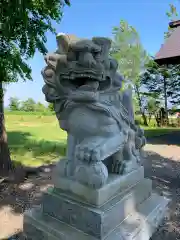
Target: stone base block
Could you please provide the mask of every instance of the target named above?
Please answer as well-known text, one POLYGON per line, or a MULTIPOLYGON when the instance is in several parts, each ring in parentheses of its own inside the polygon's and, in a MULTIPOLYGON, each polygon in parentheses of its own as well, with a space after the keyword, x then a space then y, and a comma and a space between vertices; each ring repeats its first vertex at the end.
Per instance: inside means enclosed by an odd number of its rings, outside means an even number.
MULTIPOLYGON (((71 226, 68 224, 58 220, 57 219, 46 214, 43 214, 42 210, 36 210, 34 209, 30 211, 25 213, 24 218, 24 232, 27 236, 27 240, 149 240, 153 233, 157 228, 163 219, 166 213, 166 209, 169 201, 166 198, 153 194, 137 207, 136 210, 116 226, 113 227, 115 228, 104 237, 93 236, 85 233, 76 228, 71 226)), ((81 216, 77 217, 80 219, 81 216)))
POLYGON ((55 188, 49 188, 47 192, 43 194, 42 205, 39 210, 34 209, 24 214, 24 232, 28 240, 148 240, 161 222, 166 213, 168 200, 160 196, 152 194, 152 181, 144 178, 144 167, 140 168, 124 176, 110 175, 107 184, 99 189, 92 189, 70 179, 64 178, 60 178, 57 173, 54 178, 55 188))
POLYGON ((102 205, 115 196, 120 192, 121 192, 130 187, 134 185, 136 185, 137 182, 141 181, 144 177, 144 168, 143 166, 125 175, 121 176, 114 174, 109 174, 108 180, 107 182, 102 188, 98 189, 92 189, 78 182, 73 180, 74 179, 62 178, 58 173, 58 165, 53 175, 53 179, 54 185, 56 188, 72 194, 78 196, 80 200, 97 206, 101 206, 102 205))
POLYGON ((130 214, 136 212, 136 208, 145 200, 150 196, 152 189, 152 181, 148 179, 143 179, 142 181, 136 184, 136 186, 130 188, 125 191, 118 193, 114 198, 110 200, 100 207, 96 207, 79 201, 80 200, 72 195, 66 194, 62 192, 50 191, 44 194, 42 207, 43 209, 43 213, 47 214, 80 230, 88 234, 96 237, 101 239, 107 235, 111 231, 130 214))

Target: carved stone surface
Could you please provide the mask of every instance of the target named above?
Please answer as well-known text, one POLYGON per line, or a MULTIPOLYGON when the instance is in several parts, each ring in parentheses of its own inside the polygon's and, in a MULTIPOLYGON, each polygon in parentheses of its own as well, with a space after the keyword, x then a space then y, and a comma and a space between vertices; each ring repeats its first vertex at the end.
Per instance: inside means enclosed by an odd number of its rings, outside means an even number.
MULTIPOLYGON (((151 197, 146 200, 141 204, 134 209, 123 222, 119 222, 119 224, 114 226, 113 230, 108 233, 104 237, 91 235, 79 230, 74 227, 47 214, 42 214, 42 211, 32 210, 25 213, 24 220, 24 226, 25 232, 29 234, 28 240, 41 240, 39 239, 46 240, 82 240, 149 240, 152 235, 156 230, 159 225, 163 220, 166 215, 167 211, 167 207, 168 201, 164 198, 155 194, 152 194, 151 197)), ((104 228, 105 232, 110 227, 108 226, 104 228)), ((107 220, 101 224, 105 224, 109 221, 107 220)), ((118 212, 116 212, 115 221, 118 214, 118 212)), ((132 205, 128 204, 127 208, 132 205)), ((87 230, 90 226, 86 226, 87 230)), ((78 218, 81 222, 83 220, 78 218)), ((133 197, 131 200, 133 201, 133 197)), ((119 213, 122 214, 123 212, 119 213)), ((112 225, 109 226, 112 227, 112 225)))
POLYGON ((47 65, 42 72, 45 82, 43 89, 47 101, 52 102, 61 128, 68 132, 66 157, 58 162, 53 174, 54 188, 50 188, 44 193, 40 210, 34 209, 25 213, 24 218, 24 234, 28 240, 144 240, 149 240, 167 213, 168 200, 164 197, 152 194, 151 180, 144 179, 144 168, 141 164, 142 149, 146 142, 143 130, 135 124, 132 103, 132 93, 130 89, 120 91, 123 79, 117 71, 117 62, 109 56, 110 40, 105 38, 94 38, 90 40, 84 40, 78 39, 74 36, 64 35, 57 35, 58 50, 54 53, 48 54, 45 58, 47 65))
POLYGON ((98 208, 95 206, 80 202, 79 199, 74 199, 72 196, 61 191, 56 191, 48 192, 44 194, 43 203, 43 212, 78 229, 79 229, 88 234, 102 239, 111 231, 130 214, 132 214, 139 205, 146 199, 150 196, 152 189, 152 184, 151 180, 147 179, 143 179, 140 183, 137 183, 133 188, 132 186, 120 193, 116 193, 116 195, 111 199, 103 205, 98 208))
POLYGON ((66 157, 67 161, 61 170, 61 175, 72 179, 90 187, 98 189, 105 185, 108 178, 108 173, 113 173, 122 175, 132 171, 140 166, 140 155, 142 147, 146 144, 143 132, 134 122, 134 116, 132 104, 132 92, 128 89, 120 92, 122 85, 123 78, 117 71, 118 65, 116 61, 109 56, 109 52, 111 45, 111 41, 106 38, 96 37, 91 40, 83 39, 79 39, 74 36, 68 35, 57 35, 58 50, 55 53, 49 54, 45 58, 47 65, 42 72, 45 83, 43 90, 47 101, 52 102, 61 128, 67 131, 68 135, 68 148, 66 157))
POLYGON ((99 189, 94 189, 89 187, 85 185, 67 178, 59 177, 59 170, 60 170, 64 160, 60 160, 58 164, 56 169, 54 170, 52 179, 55 187, 56 188, 76 196, 78 197, 79 201, 91 204, 96 206, 100 206, 107 202, 109 199, 113 198, 116 194, 120 194, 123 190, 124 191, 130 187, 131 187, 144 179, 144 169, 145 168, 141 167, 129 173, 122 176, 114 175, 116 174, 110 174, 108 178, 107 182, 104 186, 99 189))
POLYGON ((40 210, 34 209, 25 213, 24 218, 24 234, 27 240, 145 240, 149 239, 162 221, 167 212, 168 200, 163 197, 152 194, 152 181, 144 178, 144 168, 141 164, 142 149, 146 142, 143 130, 135 124, 132 103, 132 93, 130 89, 121 92, 123 78, 117 71, 118 63, 109 56, 111 41, 105 38, 95 38, 91 40, 79 39, 73 35, 57 35, 58 48, 56 52, 49 54, 45 58, 47 65, 42 72, 45 82, 43 89, 47 101, 52 102, 61 128, 68 132, 66 157, 58 162, 53 174, 54 188, 50 188, 44 193, 40 210))

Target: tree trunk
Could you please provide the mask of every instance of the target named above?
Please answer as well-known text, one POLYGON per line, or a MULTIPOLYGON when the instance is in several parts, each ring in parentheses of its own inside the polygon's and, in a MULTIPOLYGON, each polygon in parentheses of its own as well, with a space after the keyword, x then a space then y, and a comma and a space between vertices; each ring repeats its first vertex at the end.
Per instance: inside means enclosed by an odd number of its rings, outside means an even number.
POLYGON ((168 110, 167 95, 167 82, 165 77, 164 77, 163 81, 164 85, 163 83, 164 90, 163 88, 164 92, 164 101, 165 113, 166 117, 165 115, 165 119, 167 126, 169 124, 168 117, 168 110))
POLYGON ((4 102, 3 85, 1 81, 0 83, 0 176, 6 176, 12 169, 12 164, 10 156, 10 152, 8 147, 7 136, 5 125, 4 110, 4 102))
POLYGON ((158 127, 160 127, 159 114, 158 112, 159 111, 155 112, 155 119, 158 127))
POLYGON ((148 126, 147 118, 144 112, 145 111, 142 111, 142 115, 143 121, 144 126, 148 126))
POLYGON ((143 124, 146 126, 148 126, 147 118, 144 111, 143 110, 141 98, 138 86, 135 86, 135 91, 137 95, 139 106, 143 121, 143 124))
POLYGON ((152 113, 149 113, 149 117, 148 121, 149 119, 149 124, 150 124, 152 116, 152 113))

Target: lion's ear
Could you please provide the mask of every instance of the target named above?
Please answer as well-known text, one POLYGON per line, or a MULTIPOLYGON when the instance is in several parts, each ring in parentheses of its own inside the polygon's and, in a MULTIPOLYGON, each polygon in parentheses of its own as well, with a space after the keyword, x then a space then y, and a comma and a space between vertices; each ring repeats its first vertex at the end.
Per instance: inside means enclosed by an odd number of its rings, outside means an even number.
POLYGON ((107 38, 101 37, 95 37, 93 38, 92 39, 92 40, 95 44, 100 46, 101 48, 101 60, 105 61, 104 62, 104 66, 107 68, 111 67, 108 65, 110 65, 109 58, 109 51, 111 47, 111 40, 107 38))
POLYGON ((76 41, 79 39, 74 35, 67 34, 61 33, 59 33, 56 37, 58 48, 58 52, 61 54, 67 54, 70 44, 72 41, 76 41))
POLYGON ((109 54, 109 50, 111 47, 111 43, 112 43, 111 39, 103 37, 93 37, 92 40, 94 43, 100 46, 102 50, 102 54, 104 55, 108 55, 109 54))

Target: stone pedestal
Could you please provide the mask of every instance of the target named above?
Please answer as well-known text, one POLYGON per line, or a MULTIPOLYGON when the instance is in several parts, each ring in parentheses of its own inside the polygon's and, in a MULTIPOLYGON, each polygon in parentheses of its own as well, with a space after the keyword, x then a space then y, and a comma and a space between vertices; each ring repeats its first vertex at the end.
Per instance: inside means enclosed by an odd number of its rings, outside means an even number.
POLYGON ((25 213, 24 218, 24 232, 28 240, 101 240, 149 240, 149 239, 162 221, 167 212, 168 199, 152 193, 152 181, 144 178, 144 168, 141 167, 124 176, 110 174, 106 185, 99 189, 91 189, 79 183, 66 178, 59 178, 57 171, 54 177, 54 188, 49 188, 47 192, 43 194, 42 204, 39 209, 33 209, 25 213))

